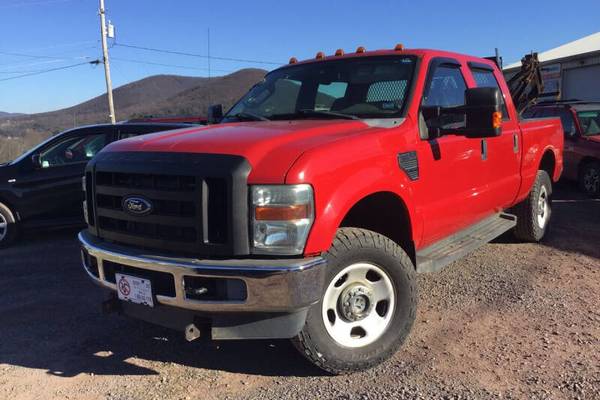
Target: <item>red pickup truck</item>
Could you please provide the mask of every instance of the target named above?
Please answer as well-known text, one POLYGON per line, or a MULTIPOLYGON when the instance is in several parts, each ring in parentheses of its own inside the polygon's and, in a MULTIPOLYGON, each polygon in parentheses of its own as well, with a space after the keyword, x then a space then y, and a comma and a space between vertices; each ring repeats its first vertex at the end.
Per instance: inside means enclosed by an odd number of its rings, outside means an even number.
POLYGON ((188 341, 203 336, 216 340, 239 339, 290 338, 310 362, 332 373, 346 373, 372 367, 393 355, 411 331, 417 308, 417 273, 436 271, 510 229, 520 239, 537 242, 543 238, 551 217, 552 183, 559 179, 562 169, 563 134, 559 119, 519 119, 501 73, 492 61, 443 51, 406 49, 398 45, 395 49, 324 55, 302 62, 292 59, 289 64, 271 72, 223 116, 215 106, 210 113, 211 125, 134 138, 109 145, 88 164, 85 181, 88 229, 80 233, 84 268, 92 279, 111 293, 104 307, 185 332, 188 341))

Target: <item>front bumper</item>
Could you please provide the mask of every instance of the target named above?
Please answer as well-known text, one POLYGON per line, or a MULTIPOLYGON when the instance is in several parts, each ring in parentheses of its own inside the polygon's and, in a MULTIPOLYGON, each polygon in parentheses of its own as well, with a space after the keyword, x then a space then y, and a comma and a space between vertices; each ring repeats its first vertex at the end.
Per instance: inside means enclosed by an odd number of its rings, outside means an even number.
POLYGON ((201 313, 289 313, 302 310, 319 301, 324 283, 325 261, 322 257, 281 259, 247 259, 205 260, 186 258, 175 258, 148 254, 145 250, 115 245, 98 239, 83 230, 78 236, 82 249, 84 267, 89 276, 98 284, 116 293, 116 284, 107 280, 104 264, 108 262, 149 272, 156 271, 172 275, 174 280, 174 296, 156 295, 155 300, 158 305, 169 306, 201 313), (186 278, 195 277, 231 279, 244 281, 246 289, 245 300, 228 300, 220 301, 191 299, 186 290, 186 278), (95 259, 95 265, 93 269, 88 265, 86 254, 95 259))

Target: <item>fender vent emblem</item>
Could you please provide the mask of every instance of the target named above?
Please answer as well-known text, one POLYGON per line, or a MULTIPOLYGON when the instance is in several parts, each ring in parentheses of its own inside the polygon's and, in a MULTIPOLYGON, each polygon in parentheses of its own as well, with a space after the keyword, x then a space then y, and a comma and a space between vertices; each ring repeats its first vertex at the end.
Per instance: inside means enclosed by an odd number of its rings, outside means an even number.
POLYGON ((419 173, 418 160, 416 151, 409 151, 411 152, 398 153, 398 161, 400 168, 404 171, 411 181, 419 180, 419 173))

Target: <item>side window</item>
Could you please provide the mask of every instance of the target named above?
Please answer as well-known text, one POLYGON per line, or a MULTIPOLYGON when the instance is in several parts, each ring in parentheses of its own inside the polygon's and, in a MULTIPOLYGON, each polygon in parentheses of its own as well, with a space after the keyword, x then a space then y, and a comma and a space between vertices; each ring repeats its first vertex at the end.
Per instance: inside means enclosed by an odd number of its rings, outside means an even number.
POLYGON ((86 162, 95 156, 107 143, 107 134, 94 135, 71 137, 60 140, 44 150, 40 154, 40 161, 43 168, 86 162))
POLYGON ((319 84, 317 91, 314 109, 324 111, 330 111, 333 107, 337 100, 345 98, 348 83, 344 82, 332 82, 328 84, 319 84))
POLYGON ((455 129, 463 127, 465 122, 464 115, 449 115, 442 117, 430 117, 426 111, 426 107, 453 107, 465 105, 465 98, 466 84, 459 66, 451 66, 441 65, 436 68, 429 82, 422 100, 423 114, 424 121, 428 129, 436 128, 443 129, 455 129))
MULTIPOLYGON (((493 71, 484 69, 476 68, 471 68, 472 75, 476 83, 477 87, 490 87, 499 89, 502 94, 502 91, 499 86, 497 79, 494 75, 493 71)), ((502 114, 504 120, 510 120, 507 108, 503 97, 502 104, 502 114)))
POLYGON ((574 119, 572 114, 570 110, 563 108, 558 110, 558 117, 560 117, 563 128, 564 133, 566 138, 576 136, 576 128, 574 119))

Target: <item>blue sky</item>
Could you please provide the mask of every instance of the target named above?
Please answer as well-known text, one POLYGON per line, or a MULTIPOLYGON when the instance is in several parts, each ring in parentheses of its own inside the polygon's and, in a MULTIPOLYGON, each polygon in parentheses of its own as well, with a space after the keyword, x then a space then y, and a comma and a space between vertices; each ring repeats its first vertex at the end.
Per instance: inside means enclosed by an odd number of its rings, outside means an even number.
MULTIPOLYGON (((600 1, 585 0, 568 3, 548 1, 533 2, 506 0, 501 2, 443 1, 432 0, 419 2, 347 0, 343 1, 231 0, 225 2, 188 0, 106 0, 107 13, 117 30, 117 45, 111 48, 114 87, 154 74, 170 74, 206 76, 207 59, 149 52, 122 47, 118 43, 202 54, 207 54, 207 29, 211 31, 211 55, 219 57, 285 62, 293 55, 301 59, 311 57, 320 50, 330 53, 341 47, 349 51, 362 44, 369 49, 390 48, 399 42, 408 47, 437 48, 484 56, 492 54, 495 47, 499 48, 506 63, 515 61, 531 50, 543 51, 599 31, 600 1), (178 65, 186 68, 139 64, 126 60, 178 65)), ((101 66, 86 65, 55 72, 6 81, 1 80, 20 74, 75 64, 100 57, 98 9, 98 0, 0 0, 0 111, 32 113, 57 109, 76 104, 104 92, 104 78, 101 66), (7 55, 1 52, 25 54, 42 58, 7 55)), ((272 70, 273 65, 223 61, 212 61, 213 76, 246 67, 261 67, 272 70)))

